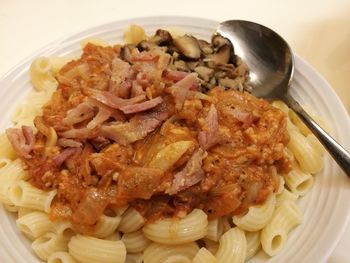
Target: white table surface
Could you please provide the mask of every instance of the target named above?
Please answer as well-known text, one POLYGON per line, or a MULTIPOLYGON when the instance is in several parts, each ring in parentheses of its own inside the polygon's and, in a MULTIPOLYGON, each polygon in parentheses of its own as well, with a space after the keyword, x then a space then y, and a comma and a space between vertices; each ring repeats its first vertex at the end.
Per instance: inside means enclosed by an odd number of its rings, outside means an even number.
MULTIPOLYGON (((292 49, 314 66, 330 83, 338 94, 348 110, 350 112, 350 0, 259 0, 218 0, 214 1, 194 0, 178 0, 174 1, 156 0, 137 1, 133 0, 60 0, 56 1, 28 0, 0 0, 0 76, 4 74, 21 60, 50 42, 100 24, 122 19, 144 16, 161 15, 176 15, 201 17, 223 21, 229 19, 241 19, 250 20, 261 23, 276 30, 290 43, 292 49)), ((338 263, 350 262, 350 224, 337 247, 327 262, 338 263)))

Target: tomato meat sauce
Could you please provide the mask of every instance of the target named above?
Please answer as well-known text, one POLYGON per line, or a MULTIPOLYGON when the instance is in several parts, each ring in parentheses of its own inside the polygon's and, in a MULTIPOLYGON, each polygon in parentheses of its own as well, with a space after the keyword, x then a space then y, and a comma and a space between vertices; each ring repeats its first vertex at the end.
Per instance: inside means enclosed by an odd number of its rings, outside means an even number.
POLYGON ((172 58, 161 47, 145 51, 132 50, 127 61, 121 56, 122 46, 102 47, 89 44, 84 48, 81 58, 73 61, 64 66, 56 76, 59 86, 48 104, 43 107, 43 115, 35 118, 36 134, 27 127, 7 132, 10 140, 17 150, 31 176, 30 182, 36 187, 45 190, 57 189, 57 194, 52 204, 51 215, 52 220, 69 219, 80 233, 91 234, 101 215, 109 213, 120 207, 130 206, 135 208, 150 222, 166 217, 180 217, 198 207, 206 212, 210 220, 223 216, 244 214, 250 206, 264 203, 268 196, 278 189, 279 183, 278 175, 288 173, 291 169, 291 163, 286 146, 289 140, 286 124, 287 118, 284 113, 267 102, 248 93, 216 87, 205 93, 200 92, 201 83, 195 73, 170 70, 168 66, 172 58))

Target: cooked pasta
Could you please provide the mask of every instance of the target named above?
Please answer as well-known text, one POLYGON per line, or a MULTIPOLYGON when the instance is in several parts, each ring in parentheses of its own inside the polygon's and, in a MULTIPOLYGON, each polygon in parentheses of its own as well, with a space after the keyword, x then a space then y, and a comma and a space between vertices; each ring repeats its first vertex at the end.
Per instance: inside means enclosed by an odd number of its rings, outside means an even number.
POLYGON ((205 244, 206 250, 207 248, 209 252, 210 251, 213 255, 215 255, 219 247, 219 242, 217 242, 207 239, 203 239, 203 240, 205 244))
POLYGON ((126 256, 126 250, 124 245, 122 241, 113 241, 100 239, 92 237, 77 235, 72 237, 68 244, 69 254, 73 256, 78 262, 85 263, 94 263, 98 262, 111 263, 124 263, 126 256))
POLYGON ((42 57, 34 60, 30 68, 30 78, 34 87, 37 91, 44 91, 50 89, 54 89, 56 88, 58 83, 57 82, 53 75, 52 69, 52 65, 49 59, 44 57, 42 57))
POLYGON ((172 263, 179 262, 185 262, 183 263, 190 262, 190 263, 199 250, 198 246, 195 242, 191 242, 186 244, 180 245, 165 245, 153 243, 146 248, 144 252, 144 263, 157 263, 174 262, 172 263), (175 261, 179 258, 184 261, 175 261))
POLYGON ((134 253, 143 252, 147 246, 152 242, 146 238, 141 230, 138 231, 130 233, 125 233, 121 239, 121 241, 123 241, 127 251, 131 253, 134 253))
POLYGON ((183 219, 163 219, 158 221, 154 223, 147 224, 143 229, 145 236, 149 239, 155 242, 172 245, 179 244, 183 244, 200 239, 207 235, 208 231, 208 223, 207 216, 201 209, 195 209, 183 219))
POLYGON ((277 195, 276 198, 276 207, 280 206, 284 201, 291 201, 295 202, 298 198, 298 195, 296 193, 292 193, 292 192, 285 188, 284 189, 281 194, 277 195))
MULTIPOLYGON (((11 144, 8 139, 6 133, 4 133, 0 135, 0 157, 3 158, 7 158, 11 160, 15 159, 17 156, 12 147, 11 144)), ((0 169, 1 167, 1 162, 0 164, 0 169)))
POLYGON ((219 239, 224 231, 224 227, 222 223, 221 224, 221 219, 216 219, 212 220, 209 220, 208 225, 208 231, 206 236, 204 237, 206 238, 214 241, 217 242, 219 241, 219 239))
POLYGON ((54 223, 50 220, 47 214, 42 212, 31 212, 21 217, 16 220, 17 227, 29 238, 33 240, 41 236, 47 232, 53 232, 53 231, 55 227, 54 223))
POLYGON ((121 221, 121 217, 119 216, 110 216, 102 215, 97 223, 94 231, 93 236, 100 238, 103 238, 112 234, 113 234, 118 227, 121 221))
POLYGON ((247 248, 246 259, 244 260, 248 261, 251 258, 259 251, 261 247, 260 236, 260 231, 255 231, 257 232, 247 232, 245 233, 247 242, 247 248))
POLYGON ((13 183, 10 187, 8 191, 8 195, 11 202, 16 205, 22 207, 30 208, 46 212, 46 213, 50 212, 51 207, 51 203, 56 194, 56 189, 49 192, 46 192, 35 187, 25 181, 21 180, 13 183))
POLYGON ((217 261, 215 257, 210 251, 203 247, 197 252, 197 253, 194 258, 193 257, 192 263, 216 263, 217 261))
POLYGON ((129 44, 137 44, 143 40, 147 39, 146 33, 145 32, 143 28, 137 25, 133 24, 131 24, 127 29, 124 34, 124 41, 129 44))
POLYGON ((313 176, 309 173, 304 172, 299 168, 297 164, 295 164, 293 169, 289 174, 285 175, 285 179, 286 185, 291 192, 301 196, 305 195, 310 190, 313 185, 314 180, 313 176))
POLYGON ((274 211, 275 207, 276 201, 275 195, 271 195, 266 201, 264 204, 257 206, 251 206, 246 214, 242 216, 234 216, 232 219, 235 225, 236 225, 240 228, 247 231, 256 231, 261 229, 266 226, 266 225, 270 220, 274 211))
POLYGON ((220 244, 218 250, 215 255, 218 263, 225 263, 230 262, 235 263, 244 262, 246 257, 247 249, 247 242, 244 231, 237 227, 235 227, 224 233, 220 239, 220 244))
POLYGON ((65 252, 55 252, 50 255, 47 260, 47 263, 80 263, 72 257, 69 253, 65 252))
POLYGON ((143 253, 138 253, 134 254, 132 253, 128 253, 126 257, 125 263, 143 263, 143 253))
POLYGON ((48 232, 34 240, 32 244, 32 248, 35 253, 40 259, 44 260, 48 260, 49 256, 56 252, 63 251, 67 251, 67 243, 68 241, 61 236, 58 236, 57 234, 50 232, 48 232))
POLYGON ((137 231, 138 230, 144 225, 145 221, 145 220, 140 213, 133 208, 129 208, 122 216, 122 217, 118 230, 124 233, 128 233, 137 231))
POLYGON ((303 219, 303 215, 298 206, 294 202, 290 201, 285 201, 279 205, 273 215, 271 220, 266 227, 262 230, 261 235, 261 242, 264 252, 270 256, 276 255, 285 245, 288 233, 295 227, 301 223, 303 219))

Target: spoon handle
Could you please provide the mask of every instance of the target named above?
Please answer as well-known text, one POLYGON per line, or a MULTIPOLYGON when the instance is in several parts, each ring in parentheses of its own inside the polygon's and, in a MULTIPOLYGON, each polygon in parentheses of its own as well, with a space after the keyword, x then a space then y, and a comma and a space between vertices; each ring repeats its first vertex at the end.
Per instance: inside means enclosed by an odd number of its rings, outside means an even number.
POLYGON ((338 164, 346 174, 350 177, 350 153, 347 151, 338 143, 326 132, 316 123, 313 119, 301 106, 289 93, 284 98, 285 103, 292 109, 293 109, 300 118, 308 127, 324 146, 338 164))

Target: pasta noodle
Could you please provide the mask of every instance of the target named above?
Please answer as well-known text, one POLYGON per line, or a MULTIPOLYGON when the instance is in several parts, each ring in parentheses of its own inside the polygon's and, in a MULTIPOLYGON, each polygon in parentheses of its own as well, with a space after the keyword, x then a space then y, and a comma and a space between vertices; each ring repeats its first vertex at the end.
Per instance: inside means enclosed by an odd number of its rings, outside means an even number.
POLYGON ((118 230, 124 233, 128 233, 137 231, 138 230, 144 225, 145 221, 145 220, 140 213, 133 208, 130 208, 123 214, 118 230))
POLYGON ((261 237, 261 242, 264 252, 270 256, 276 255, 284 246, 287 238, 287 235, 293 228, 301 223, 303 219, 303 214, 295 203, 291 201, 285 201, 278 206, 271 220, 267 226, 262 230, 261 237))
POLYGON ((238 226, 240 228, 247 231, 256 231, 262 229, 269 221, 270 220, 274 210, 276 202, 275 195, 270 195, 270 197, 266 200, 264 204, 255 206, 251 206, 246 214, 242 216, 233 216, 232 220, 233 220, 234 224, 238 226))
POLYGON ((47 260, 47 263, 80 263, 74 259, 69 253, 65 252, 55 252, 50 255, 47 260))
POLYGON ((9 198, 11 202, 18 206, 35 209, 49 213, 51 208, 51 203, 56 194, 56 189, 49 192, 46 192, 37 188, 36 188, 26 181, 21 180, 16 182, 11 185, 8 191, 9 198))
POLYGON ((193 257, 192 263, 216 263, 217 261, 215 257, 210 251, 203 247, 197 252, 197 253, 194 258, 193 257))
POLYGON ((191 242, 186 244, 180 245, 165 245, 153 243, 146 248, 144 252, 144 263, 162 263, 169 262, 167 263, 176 262, 185 262, 183 263, 190 262, 194 257, 199 249, 198 245, 194 242, 191 242), (184 261, 175 261, 175 259, 180 259, 184 261))
POLYGON ((203 211, 198 209, 195 209, 183 219, 163 219, 158 221, 154 223, 147 224, 143 229, 145 236, 152 241, 164 244, 182 244, 197 240, 207 235, 208 229, 208 224, 207 215, 203 211))
POLYGON ((111 263, 124 263, 126 256, 126 250, 124 245, 122 241, 113 241, 100 239, 92 237, 77 235, 72 237, 69 243, 68 242, 69 254, 82 263, 94 263, 98 262, 111 263))
POLYGON ((248 261, 251 258, 259 251, 261 247, 260 236, 260 231, 256 231, 258 232, 247 232, 245 233, 247 242, 247 248, 246 259, 244 260, 248 261))
POLYGON ((40 259, 44 260, 48 260, 49 256, 55 252, 63 251, 67 251, 67 240, 63 238, 63 237, 51 232, 49 232, 45 234, 34 240, 32 244, 32 248, 35 253, 40 259))
POLYGON ((51 221, 46 213, 40 212, 31 212, 21 217, 16 220, 17 227, 29 238, 33 240, 41 236, 47 232, 53 231, 55 226, 53 222, 51 221))
POLYGON ((291 192, 301 196, 305 195, 310 190, 313 185, 314 180, 313 176, 309 173, 306 173, 302 171, 301 170, 297 165, 294 165, 294 168, 289 174, 285 175, 285 181, 287 186, 291 191, 291 192))
POLYGON ((147 37, 143 28, 134 24, 131 24, 127 29, 124 34, 124 41, 129 44, 137 44, 143 40, 146 40, 147 38, 147 37))
POLYGON ((295 193, 290 192, 288 189, 284 188, 284 189, 281 194, 277 195, 276 198, 276 207, 280 206, 284 201, 291 201, 295 202, 298 198, 298 195, 295 193))
POLYGON ((215 255, 218 263, 223 263, 230 262, 235 263, 244 262, 246 257, 247 249, 247 243, 244 231, 237 227, 235 227, 224 233, 220 239, 220 244, 218 250, 215 255))
POLYGON ((124 243, 127 251, 131 253, 136 253, 144 251, 147 246, 152 242, 146 238, 141 230, 140 230, 132 233, 125 233, 121 239, 124 243))
POLYGON ((125 263, 143 263, 143 253, 131 254, 133 253, 128 253, 126 257, 125 263))
MULTIPOLYGON (((11 160, 15 159, 16 158, 16 154, 12 148, 12 147, 8 139, 6 134, 4 133, 0 135, 0 157, 7 158, 11 160)), ((1 163, 0 165, 0 170, 1 168, 1 163)))
POLYGON ((223 224, 219 221, 221 221, 221 219, 217 219, 213 220, 210 220, 208 223, 208 232, 205 238, 212 240, 216 242, 218 242, 218 241, 222 234, 224 230, 223 228, 223 224))
POLYGON ((219 247, 219 242, 217 242, 207 239, 203 239, 203 240, 205 244, 205 246, 208 250, 209 251, 214 255, 215 255, 219 247))
POLYGON ((49 59, 44 57, 40 57, 40 58, 35 59, 32 63, 30 67, 30 78, 34 87, 37 91, 42 91, 50 89, 51 90, 56 88, 58 84, 53 75, 52 69, 52 65, 49 59))
POLYGON ((121 221, 121 217, 117 216, 112 217, 110 216, 102 215, 97 223, 93 234, 95 237, 102 238, 110 235, 113 234, 118 227, 121 221))

